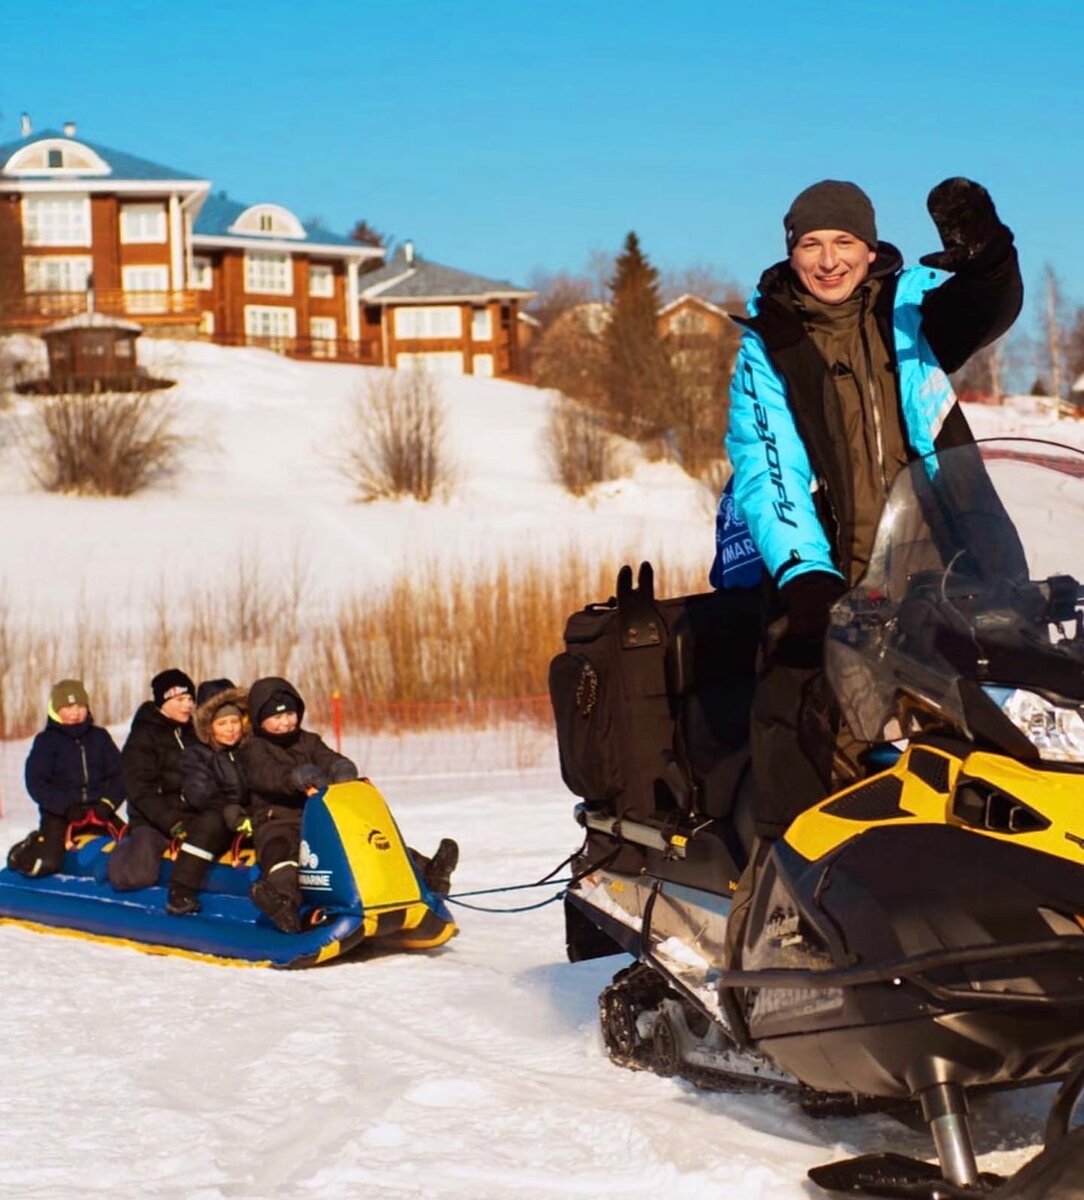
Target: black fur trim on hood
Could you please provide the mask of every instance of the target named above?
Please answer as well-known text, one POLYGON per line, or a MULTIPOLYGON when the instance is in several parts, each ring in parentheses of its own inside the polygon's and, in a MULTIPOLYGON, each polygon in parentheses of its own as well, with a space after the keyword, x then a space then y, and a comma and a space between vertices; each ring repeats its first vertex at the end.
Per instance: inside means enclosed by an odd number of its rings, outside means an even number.
POLYGON ((245 731, 242 737, 247 736, 248 716, 248 690, 243 688, 231 688, 215 693, 206 701, 195 709, 192 720, 195 732, 200 741, 210 745, 211 737, 211 725, 218 711, 228 703, 241 708, 245 731))

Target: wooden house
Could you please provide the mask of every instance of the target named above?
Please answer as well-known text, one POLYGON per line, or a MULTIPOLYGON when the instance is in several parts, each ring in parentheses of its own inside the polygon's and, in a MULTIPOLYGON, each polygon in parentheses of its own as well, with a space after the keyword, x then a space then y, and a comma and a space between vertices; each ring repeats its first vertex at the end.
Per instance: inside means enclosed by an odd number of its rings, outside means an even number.
POLYGON ((87 310, 87 290, 93 280, 97 311, 120 317, 136 316, 145 327, 194 331, 199 321, 196 293, 188 286, 192 224, 211 187, 209 182, 175 169, 77 138, 74 124, 33 135, 24 117, 23 138, 0 147, 0 321, 5 329, 37 330, 55 321, 87 310))
POLYGON ((274 203, 241 204, 219 191, 208 198, 202 207, 193 232, 192 283, 198 295, 201 333, 220 343, 263 346, 301 357, 344 358, 370 362, 378 361, 376 346, 363 343, 360 330, 359 277, 361 264, 384 256, 382 248, 363 245, 314 224, 304 224, 289 210, 274 203))
POLYGON ((364 343, 377 347, 380 354, 368 360, 392 367, 415 367, 446 373, 505 377, 522 375, 519 309, 534 293, 503 281, 496 281, 432 262, 415 254, 413 243, 405 242, 387 264, 362 278, 361 336, 364 343))

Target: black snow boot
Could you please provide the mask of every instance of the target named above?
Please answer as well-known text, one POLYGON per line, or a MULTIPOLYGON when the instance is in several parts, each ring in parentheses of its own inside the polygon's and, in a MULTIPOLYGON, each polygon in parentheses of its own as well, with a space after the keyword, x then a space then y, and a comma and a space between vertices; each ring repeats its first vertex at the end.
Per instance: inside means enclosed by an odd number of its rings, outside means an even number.
POLYGON ((436 894, 447 895, 450 891, 450 878, 458 863, 459 855, 458 845, 452 838, 443 838, 440 842, 437 850, 425 868, 424 877, 427 887, 436 894))
POLYGON ((252 887, 250 891, 251 898, 256 907, 268 916, 277 929, 286 933, 296 933, 302 929, 298 907, 291 898, 265 879, 259 879, 252 887))
POLYGON ((181 885, 174 885, 169 890, 166 903, 166 911, 171 914, 181 916, 194 914, 201 911, 201 905, 195 893, 190 889, 181 885))

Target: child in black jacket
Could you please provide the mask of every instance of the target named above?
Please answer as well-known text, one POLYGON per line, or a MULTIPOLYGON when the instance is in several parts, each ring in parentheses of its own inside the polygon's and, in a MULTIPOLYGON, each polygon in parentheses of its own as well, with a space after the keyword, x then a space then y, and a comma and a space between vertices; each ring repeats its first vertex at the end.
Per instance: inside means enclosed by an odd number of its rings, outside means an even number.
POLYGON ((8 867, 33 877, 57 873, 63 860, 67 830, 70 825, 96 826, 116 837, 123 826, 117 811, 126 798, 120 754, 109 732, 94 724, 84 683, 70 679, 58 682, 51 690, 46 726, 34 739, 25 767, 26 789, 41 811, 39 828, 9 850, 8 867))
MULTIPOLYGON (((297 691, 286 679, 271 677, 254 682, 248 696, 254 736, 242 747, 241 756, 249 788, 256 849, 261 876, 251 889, 252 900, 283 933, 301 930, 299 864, 302 811, 308 796, 332 783, 354 781, 360 774, 352 761, 328 747, 317 734, 300 728, 306 705, 297 691)), ((432 859, 407 848, 430 890, 445 894, 450 890, 450 877, 458 862, 459 849, 455 840, 444 837, 432 859)))
POLYGON ((283 933, 301 930, 299 864, 302 811, 309 794, 333 783, 358 779, 356 764, 327 746, 317 734, 301 728, 305 705, 298 691, 284 678, 268 677, 255 681, 248 695, 254 736, 241 748, 241 758, 250 793, 255 846, 261 875, 250 891, 253 901, 283 933))
POLYGON ((247 693, 225 678, 201 683, 196 694, 197 705, 192 722, 198 741, 183 750, 180 761, 183 800, 187 812, 183 822, 185 833, 172 870, 166 908, 173 915, 188 915, 201 910, 197 895, 214 860, 227 849, 246 817, 247 787, 240 760, 240 745, 249 735, 247 725, 247 693))

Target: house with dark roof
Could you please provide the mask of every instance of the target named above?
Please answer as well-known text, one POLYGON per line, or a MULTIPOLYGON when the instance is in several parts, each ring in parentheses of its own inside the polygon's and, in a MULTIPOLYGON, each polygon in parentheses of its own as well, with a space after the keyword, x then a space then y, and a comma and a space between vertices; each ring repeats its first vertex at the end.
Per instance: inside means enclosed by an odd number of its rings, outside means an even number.
POLYGON ((521 374, 518 310, 535 294, 508 282, 489 279, 424 259, 415 253, 413 243, 405 242, 386 265, 363 276, 361 337, 368 344, 379 342, 381 364, 393 367, 417 367, 438 372, 492 376, 515 376, 521 374))
POLYGON ((383 249, 364 245, 312 223, 305 224, 284 206, 268 203, 245 205, 218 191, 205 200, 195 224, 192 239, 192 285, 199 299, 201 333, 225 344, 253 344, 305 356, 377 361, 377 346, 364 344, 360 337, 359 276, 362 263, 383 258, 383 249))
POLYGON ((192 227, 211 188, 209 180, 77 137, 74 124, 32 135, 25 117, 20 140, 0 146, 0 316, 6 328, 34 329, 86 309, 91 284, 97 309, 119 316, 137 315, 145 325, 195 328, 199 319, 196 298, 188 284, 192 227))
POLYGON ((278 203, 241 204, 196 176, 76 137, 75 125, 33 134, 25 116, 20 140, 0 146, 0 330, 38 331, 57 319, 89 311, 138 320, 147 332, 198 335, 226 344, 262 346, 295 356, 336 358, 374 365, 415 366, 438 371, 507 376, 521 373, 522 304, 534 294, 516 286, 424 260, 406 243, 391 261, 372 270, 386 252, 302 220, 278 203))

